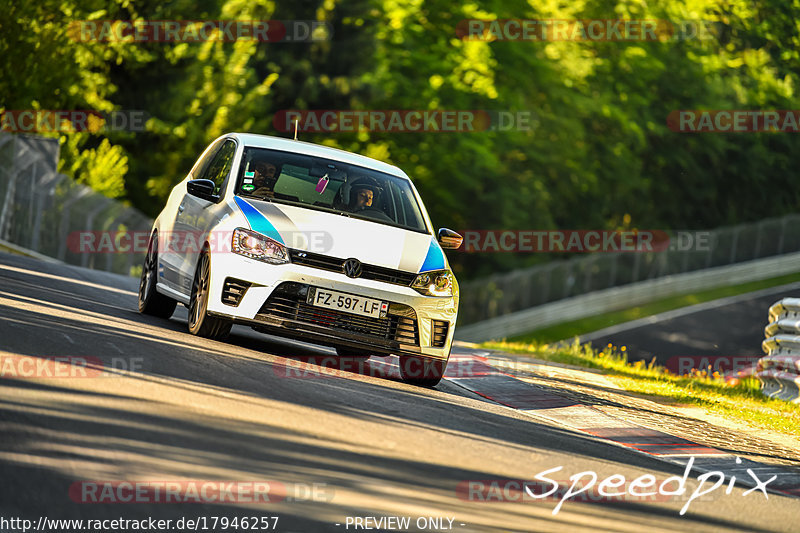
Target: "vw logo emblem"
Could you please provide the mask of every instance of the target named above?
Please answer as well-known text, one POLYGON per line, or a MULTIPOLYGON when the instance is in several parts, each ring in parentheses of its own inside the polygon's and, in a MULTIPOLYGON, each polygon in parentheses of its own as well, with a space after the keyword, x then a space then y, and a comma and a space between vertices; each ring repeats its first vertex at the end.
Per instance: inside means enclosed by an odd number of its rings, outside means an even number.
POLYGON ((350 258, 345 261, 342 268, 344 273, 351 278, 357 278, 361 276, 362 272, 362 265, 359 260, 354 258, 350 258))

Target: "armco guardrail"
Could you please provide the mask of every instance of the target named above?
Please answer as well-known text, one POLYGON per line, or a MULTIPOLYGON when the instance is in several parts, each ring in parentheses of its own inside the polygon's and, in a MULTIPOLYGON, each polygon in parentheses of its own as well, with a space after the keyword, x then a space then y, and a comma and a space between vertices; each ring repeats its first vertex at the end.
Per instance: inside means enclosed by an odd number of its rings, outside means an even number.
POLYGON ((457 339, 472 342, 480 342, 511 337, 556 324, 640 305, 668 297, 714 288, 760 280, 797 272, 800 268, 800 252, 775 257, 655 279, 610 289, 603 290, 535 307, 477 323, 457 327, 455 335, 457 339))
POLYGON ((584 254, 565 260, 558 260, 506 273, 500 273, 483 278, 462 282, 459 321, 462 327, 586 294, 656 279, 793 253, 800 252, 800 214, 792 214, 734 226, 691 232, 665 232, 671 234, 670 245, 667 250, 629 253, 617 252, 584 254), (685 246, 691 241, 698 246, 685 246))
POLYGON ((769 310, 769 323, 764 330, 766 338, 761 345, 767 355, 759 360, 758 367, 756 375, 762 384, 762 392, 769 397, 800 403, 800 298, 784 298, 771 306, 769 310))
POLYGON ((70 236, 82 231, 107 232, 110 236, 120 232, 148 232, 152 222, 138 210, 106 197, 58 172, 59 145, 57 139, 28 135, 16 135, 0 132, 0 242, 10 243, 26 250, 71 264, 128 275, 133 268, 142 264, 145 253, 86 253, 69 246, 70 236))

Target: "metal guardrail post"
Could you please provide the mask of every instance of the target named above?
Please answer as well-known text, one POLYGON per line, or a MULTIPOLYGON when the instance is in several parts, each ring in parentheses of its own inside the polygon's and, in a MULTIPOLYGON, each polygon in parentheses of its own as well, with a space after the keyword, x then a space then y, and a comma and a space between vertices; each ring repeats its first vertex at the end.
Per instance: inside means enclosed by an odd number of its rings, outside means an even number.
POLYGON ((616 255, 613 259, 610 266, 609 273, 609 279, 608 288, 614 287, 616 283, 617 277, 618 264, 621 259, 621 255, 616 255))
MULTIPOLYGON (((132 217, 135 213, 131 210, 125 209, 122 213, 115 217, 108 226, 107 229, 109 231, 115 231, 120 224, 127 219, 132 217)), ((104 270, 108 271, 112 271, 113 265, 113 253, 106 254, 106 259, 105 266, 104 270)), ((134 251, 130 250, 130 255, 132 255, 134 251)))
MULTIPOLYGON (((97 206, 89 212, 86 219, 85 229, 88 231, 94 231, 94 220, 99 213, 107 208, 107 206, 113 201, 109 198, 103 196, 97 206)), ((81 266, 86 267, 88 266, 89 254, 83 253, 81 260, 81 266)))
POLYGON ((738 240, 741 227, 734 228, 732 242, 729 259, 728 264, 732 264, 736 262, 735 261, 737 250, 738 240))
POLYGON ((642 254, 636 254, 634 258, 634 263, 632 271, 630 283, 634 283, 639 281, 639 270, 640 272, 642 254))
POLYGON ((49 179, 44 180, 42 185, 47 187, 46 192, 40 190, 37 199, 35 218, 32 225, 31 249, 37 252, 40 252, 40 239, 42 215, 43 215, 45 198, 54 196, 56 188, 60 182, 67 178, 67 175, 59 174, 54 172, 49 179))
POLYGON ((788 217, 784 216, 781 220, 781 230, 779 234, 777 250, 777 254, 783 253, 784 239, 788 217))
POLYGON ((81 199, 89 195, 92 191, 87 187, 81 187, 78 192, 78 193, 65 201, 62 206, 61 221, 59 231, 60 240, 59 242, 58 259, 63 261, 66 256, 68 236, 70 213, 72 205, 81 199))
POLYGON ((566 271, 564 279, 564 284, 563 289, 562 298, 567 298, 570 296, 573 285, 574 287, 575 279, 573 269, 573 261, 568 261, 566 265, 566 271))
POLYGON ((549 300, 551 286, 552 272, 556 265, 550 265, 549 267, 544 269, 545 277, 543 284, 541 302, 539 302, 543 304, 548 302, 549 300))
POLYGON ((28 192, 28 207, 27 228, 33 228, 34 207, 38 178, 36 170, 38 162, 34 161, 31 166, 31 178, 29 181, 30 184, 28 192))
POLYGON ((757 259, 759 258, 761 242, 763 222, 762 220, 761 222, 757 223, 757 229, 755 242, 754 246, 754 250, 753 259, 757 259))

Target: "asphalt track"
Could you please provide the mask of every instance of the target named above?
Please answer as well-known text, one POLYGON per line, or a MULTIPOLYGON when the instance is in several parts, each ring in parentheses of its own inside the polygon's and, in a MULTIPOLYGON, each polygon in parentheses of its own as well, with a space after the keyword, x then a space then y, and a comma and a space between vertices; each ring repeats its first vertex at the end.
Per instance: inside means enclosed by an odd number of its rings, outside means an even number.
MULTIPOLYGON (((562 470, 548 476, 568 488, 570 475, 593 470, 601 480, 619 474, 630 480, 648 473, 660 480, 685 474, 682 467, 599 439, 561 423, 538 418, 485 399, 446 379, 433 390, 402 384, 393 373, 373 378, 372 372, 340 372, 332 376, 287 372, 310 359, 332 356, 331 349, 282 340, 236 326, 228 342, 209 341, 188 335, 183 307, 167 322, 136 313, 136 280, 0 253, 0 391, 0 519, 25 518, 38 525, 40 519, 117 519, 279 516, 276 532, 365 531, 347 523, 357 517, 410 517, 409 531, 796 531, 800 500, 776 494, 748 493, 742 485, 692 502, 687 514, 679 515, 686 498, 570 499, 554 514, 559 499, 531 500, 509 490, 515 480, 532 480, 535 474, 561 466, 562 470), (144 503, 92 503, 99 494, 80 490, 120 482, 148 486, 174 482, 266 483, 275 489, 269 502, 246 503, 246 497, 215 503, 170 503, 153 498, 144 503), (95 362, 89 377, 61 377, 40 372, 32 378, 8 373, 7 360, 61 358, 81 358, 95 362), (492 479, 505 492, 464 492, 471 481, 490 488, 492 479), (415 527, 423 517, 450 518, 440 527, 415 527)), ((697 473, 691 473, 687 487, 695 490, 697 473)), ((2 524, 0 531, 22 531, 2 524)))
POLYGON ((757 295, 747 294, 685 308, 610 328, 582 336, 580 341, 591 341, 594 346, 605 346, 610 343, 618 347, 625 346, 630 361, 642 359, 650 361, 654 356, 659 364, 675 366, 675 360, 679 358, 693 358, 713 361, 718 358, 728 361, 734 358, 748 358, 754 360, 764 355, 761 346, 764 336, 764 328, 768 322, 768 311, 771 305, 785 297, 800 297, 800 288, 797 283, 758 291, 757 295))

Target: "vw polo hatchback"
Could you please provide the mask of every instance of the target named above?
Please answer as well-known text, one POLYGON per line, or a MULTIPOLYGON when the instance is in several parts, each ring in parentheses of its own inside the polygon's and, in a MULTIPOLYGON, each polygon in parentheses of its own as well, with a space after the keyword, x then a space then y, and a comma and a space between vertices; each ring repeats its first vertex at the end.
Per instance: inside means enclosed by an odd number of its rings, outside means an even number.
POLYGON ((233 133, 218 138, 204 151, 186 178, 173 188, 165 207, 154 222, 139 287, 139 312, 169 318, 179 302, 189 307, 188 330, 193 334, 214 339, 225 339, 234 323, 251 326, 258 331, 334 347, 341 358, 398 355, 403 381, 426 386, 437 385, 445 371, 452 344, 459 300, 458 287, 442 248, 459 248, 462 236, 443 227, 435 233, 421 199, 409 177, 399 168, 364 156, 309 143, 261 135, 233 133))

